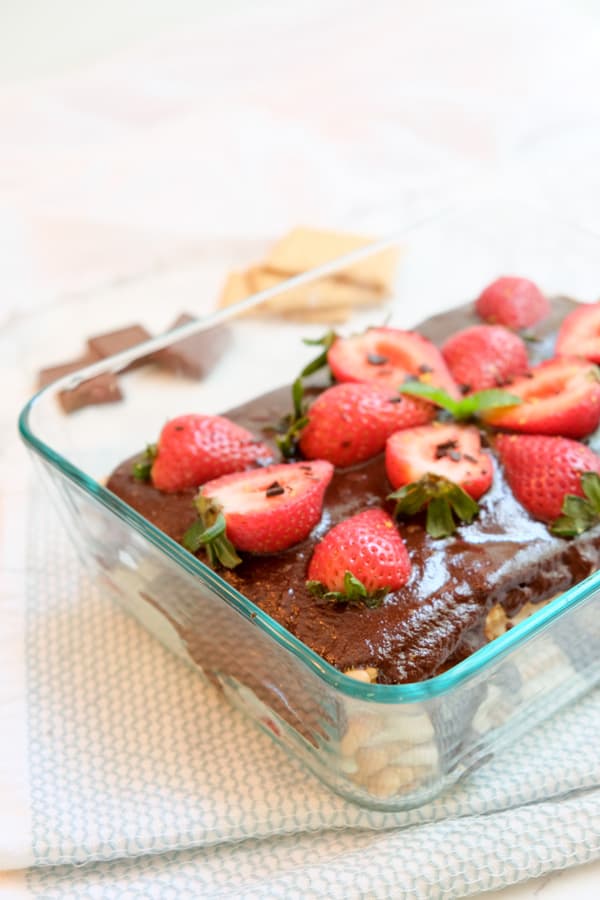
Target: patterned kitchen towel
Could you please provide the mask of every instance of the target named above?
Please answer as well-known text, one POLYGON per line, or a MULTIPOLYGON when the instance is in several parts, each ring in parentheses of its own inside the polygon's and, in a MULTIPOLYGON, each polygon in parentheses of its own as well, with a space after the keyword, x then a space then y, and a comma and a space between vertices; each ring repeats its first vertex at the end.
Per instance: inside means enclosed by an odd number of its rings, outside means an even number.
POLYGON ((31 862, 29 889, 38 896, 72 896, 114 897, 128 884, 126 897, 169 896, 150 885, 174 884, 173 896, 311 896, 323 891, 330 897, 360 896, 359 888, 367 884, 373 896, 386 896, 391 884, 421 897, 455 896, 504 884, 600 856, 600 691, 594 692, 533 732, 445 796, 417 810, 395 814, 366 811, 335 796, 223 702, 222 698, 103 595, 84 573, 47 503, 37 500, 31 516, 38 538, 29 548, 26 647, 31 862))

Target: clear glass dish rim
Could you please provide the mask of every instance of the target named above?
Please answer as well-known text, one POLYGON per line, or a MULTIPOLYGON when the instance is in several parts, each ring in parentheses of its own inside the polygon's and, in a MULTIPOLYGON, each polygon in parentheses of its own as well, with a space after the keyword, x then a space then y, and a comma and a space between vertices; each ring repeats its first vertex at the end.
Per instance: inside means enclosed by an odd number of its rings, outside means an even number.
MULTIPOLYGON (((259 627, 282 647, 296 657, 329 686, 356 700, 395 704, 430 700, 451 692, 544 631, 564 615, 589 599, 600 586, 600 569, 564 592, 518 624, 445 672, 423 681, 397 685, 369 684, 354 679, 337 670, 246 597, 221 578, 199 559, 187 551, 96 480, 88 475, 35 435, 30 425, 30 415, 34 406, 48 392, 74 376, 65 376, 60 380, 41 389, 24 406, 18 418, 18 428, 23 441, 44 460, 146 538, 186 571, 196 576, 236 610, 259 627)), ((423 226, 465 211, 464 205, 461 209, 453 208, 404 228, 402 234, 375 242, 366 250, 375 253, 423 226)), ((316 275, 344 267, 346 258, 342 257, 316 270, 310 270, 316 275)), ((152 340, 135 346, 136 356, 155 349, 152 340)), ((127 352, 102 360, 108 371, 114 371, 110 364, 126 357, 127 352)), ((578 228, 597 240, 598 236, 589 229, 562 221, 570 230, 578 228)), ((172 343, 178 340, 189 326, 171 332, 172 343)), ((96 363, 80 371, 96 375, 101 364, 96 363)), ((295 278, 281 283, 276 293, 283 292, 295 278)), ((539 214, 544 212, 530 203, 522 203, 539 214)))

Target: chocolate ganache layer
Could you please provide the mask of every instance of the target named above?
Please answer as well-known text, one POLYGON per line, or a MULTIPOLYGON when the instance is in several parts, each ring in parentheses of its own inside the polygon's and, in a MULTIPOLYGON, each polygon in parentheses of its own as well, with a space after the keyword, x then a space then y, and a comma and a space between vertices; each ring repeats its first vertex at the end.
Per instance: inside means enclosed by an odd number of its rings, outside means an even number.
MULTIPOLYGON (((305 587, 307 568, 315 544, 333 525, 369 507, 394 508, 386 499, 391 490, 381 455, 359 466, 337 470, 327 491, 321 522, 304 542, 278 555, 246 557, 235 570, 220 569, 219 575, 339 670, 374 667, 380 683, 404 683, 425 680, 451 667, 485 643, 484 626, 487 612, 499 603, 510 618, 527 603, 542 603, 586 577, 600 565, 600 525, 570 541, 552 535, 544 524, 534 520, 514 498, 495 459, 493 487, 480 499, 480 512, 472 524, 459 527, 453 536, 435 540, 427 534, 422 517, 398 523, 410 555, 413 570, 406 586, 388 595, 378 608, 318 601, 305 587)), ((133 477, 131 459, 114 470, 107 487, 177 542, 197 516, 193 502, 195 489, 168 495, 133 477)), ((266 422, 276 422, 290 410, 290 389, 283 387, 224 414, 259 435, 266 422)), ((529 333, 532 364, 552 355, 557 325, 576 304, 565 297, 552 300, 552 315, 529 333)), ((470 304, 429 319, 415 329, 439 345, 453 332, 479 322, 470 304)))

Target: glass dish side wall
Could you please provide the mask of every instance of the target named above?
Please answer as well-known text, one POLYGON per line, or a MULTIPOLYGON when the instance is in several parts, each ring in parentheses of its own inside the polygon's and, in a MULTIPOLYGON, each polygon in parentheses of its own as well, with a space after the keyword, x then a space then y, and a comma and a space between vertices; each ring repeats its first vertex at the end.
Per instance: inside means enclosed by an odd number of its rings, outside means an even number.
POLYGON ((469 678, 457 688, 421 701, 389 704, 349 696, 322 679, 256 625, 251 613, 245 616, 195 575, 186 571, 87 492, 42 461, 41 468, 54 496, 61 502, 68 527, 81 556, 101 584, 160 641, 200 673, 289 752, 303 761, 327 786, 359 805, 386 810, 399 810, 421 805, 568 701, 580 695, 599 678, 597 660, 600 655, 600 591, 591 592, 584 602, 513 652, 469 678))
MULTIPOLYGON (((40 395, 23 415, 22 431, 62 507, 67 527, 83 558, 124 605, 173 650, 190 663, 336 791, 362 805, 399 810, 421 804, 598 680, 600 654, 598 580, 596 576, 446 673, 421 685, 386 686, 357 683, 332 669, 208 570, 109 495, 100 485, 114 466, 153 438, 167 417, 192 410, 217 413, 273 386, 273 381, 290 382, 308 358, 299 337, 319 335, 323 326, 309 328, 243 320, 235 325, 233 354, 202 384, 162 377, 148 368, 125 375, 126 401, 119 405, 85 409, 70 417, 61 415, 51 389, 40 395), (264 331, 272 336, 258 359, 252 348, 264 331)), ((464 301, 499 273, 528 274, 550 292, 569 292, 582 299, 595 300, 600 286, 598 240, 533 211, 508 209, 492 215, 488 205, 414 229, 403 238, 404 259, 399 274, 391 324, 406 328, 427 316, 464 301)), ((353 320, 344 330, 357 331, 364 322, 353 320)))

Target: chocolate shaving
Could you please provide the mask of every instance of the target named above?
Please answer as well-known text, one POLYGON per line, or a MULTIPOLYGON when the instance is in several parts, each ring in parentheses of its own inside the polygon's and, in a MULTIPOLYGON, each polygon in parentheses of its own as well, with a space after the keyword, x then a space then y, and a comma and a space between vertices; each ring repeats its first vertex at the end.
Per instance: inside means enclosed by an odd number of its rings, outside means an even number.
POLYGON ((445 457, 449 457, 455 461, 460 460, 461 454, 457 451, 458 443, 457 439, 452 439, 437 445, 435 451, 435 458, 440 459, 445 457))
POLYGON ((265 494, 268 498, 284 494, 285 490, 283 486, 276 481, 275 481, 266 489, 265 494))
POLYGON ((383 356, 383 355, 372 352, 367 354, 367 361, 372 365, 378 366, 386 364, 389 360, 388 357, 383 356))

